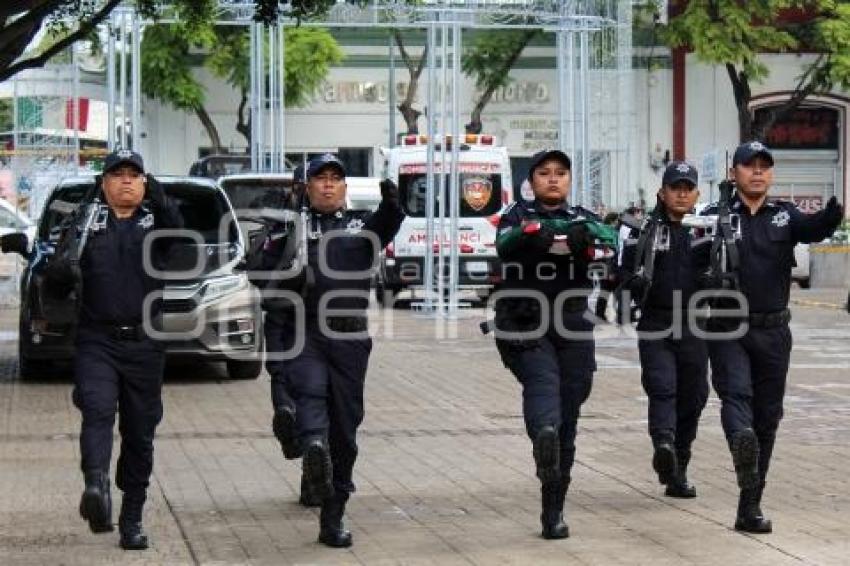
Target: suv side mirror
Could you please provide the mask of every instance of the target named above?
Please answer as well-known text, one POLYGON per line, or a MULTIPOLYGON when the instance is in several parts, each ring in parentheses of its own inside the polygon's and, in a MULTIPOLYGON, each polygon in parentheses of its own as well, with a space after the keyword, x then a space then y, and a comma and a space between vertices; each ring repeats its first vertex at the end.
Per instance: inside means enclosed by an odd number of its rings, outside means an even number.
POLYGON ((27 259, 29 258, 28 245, 29 244, 27 235, 23 233, 10 233, 0 237, 0 249, 4 253, 12 253, 12 252, 20 254, 23 258, 27 259))

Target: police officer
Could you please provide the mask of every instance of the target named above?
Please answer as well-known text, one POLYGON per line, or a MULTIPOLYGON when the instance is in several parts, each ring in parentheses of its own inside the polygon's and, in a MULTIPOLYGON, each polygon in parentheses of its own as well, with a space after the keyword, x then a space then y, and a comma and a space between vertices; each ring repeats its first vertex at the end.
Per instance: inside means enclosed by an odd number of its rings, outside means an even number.
POLYGON ((666 486, 665 494, 670 497, 691 498, 696 496, 696 490, 687 480, 687 467, 691 457, 691 445, 696 436, 699 418, 707 400, 708 392, 707 372, 708 356, 706 343, 691 332, 687 308, 698 287, 699 275, 707 266, 709 241, 696 239, 682 223, 684 215, 691 212, 699 196, 697 170, 684 161, 673 161, 665 169, 658 195, 658 203, 640 230, 634 230, 622 247, 623 287, 639 305, 641 314, 637 328, 643 387, 649 399, 648 415, 649 432, 654 448, 652 463, 661 484, 666 486))
MULTIPOLYGON (((158 315, 158 301, 145 313, 143 303, 148 295, 163 288, 163 282, 144 270, 143 241, 153 229, 182 227, 182 219, 176 204, 166 196, 160 184, 150 175, 146 176, 142 156, 130 150, 116 150, 105 157, 103 176, 97 179, 98 200, 88 206, 84 204, 60 236, 57 251, 45 270, 46 284, 55 291, 82 287, 79 321, 77 329, 73 400, 82 414, 80 445, 85 487, 80 504, 80 513, 95 533, 113 531, 109 472, 116 408, 118 413, 121 444, 115 479, 123 495, 119 518, 120 546, 125 549, 143 549, 148 547, 148 539, 142 528, 142 512, 153 464, 153 438, 163 412, 161 393, 164 364, 164 347, 146 335, 143 329, 145 317, 158 315), (79 261, 65 252, 73 247, 74 239, 86 237, 79 261)), ((154 245, 151 260, 159 270, 164 267, 166 249, 154 245)))
MULTIPOLYGON (((301 450, 295 431, 296 409, 289 382, 289 376, 281 357, 294 342, 287 333, 292 331, 291 319, 294 315, 294 306, 291 302, 266 293, 261 304, 266 312, 264 327, 266 355, 266 368, 271 378, 271 398, 273 407, 272 430, 280 445, 285 458, 296 459, 301 457, 301 450)), ((292 268, 298 246, 296 230, 291 222, 271 222, 256 242, 260 247, 248 251, 248 273, 267 272, 261 277, 251 279, 261 289, 272 289, 281 288, 278 281, 269 278, 268 271, 287 270, 292 268)), ((299 165, 294 169, 292 190, 263 196, 254 206, 298 211, 304 203, 305 180, 304 165, 299 165)), ((302 475, 299 503, 307 507, 318 507, 322 501, 311 492, 306 477, 302 475)), ((296 288, 299 292, 303 290, 303 279, 299 279, 297 283, 288 280, 282 288, 296 288)))
POLYGON ((580 408, 590 393, 593 373, 596 369, 592 316, 586 316, 591 285, 587 272, 594 241, 587 221, 598 223, 599 219, 593 212, 567 204, 571 180, 571 161, 561 150, 540 151, 532 157, 529 178, 535 200, 513 204, 503 215, 499 224, 496 244, 498 254, 503 263, 503 282, 495 296, 496 345, 505 365, 515 376, 523 387, 523 411, 527 432, 532 442, 537 475, 541 482, 542 506, 542 536, 548 540, 570 536, 563 518, 563 509, 575 452, 575 439, 580 408))
MULTIPOLYGON (((801 213, 792 202, 767 200, 773 180, 774 159, 769 149, 757 140, 740 145, 735 151, 730 174, 737 188, 730 202, 731 213, 739 215, 742 236, 736 247, 740 259, 737 273, 741 293, 748 310, 743 335, 735 340, 708 340, 713 385, 721 401, 722 424, 731 452, 740 492, 735 529, 755 533, 769 533, 772 529, 771 521, 764 517, 760 506, 779 422, 783 414, 783 400, 792 344, 788 306, 795 245, 799 242, 817 242, 831 235, 843 217, 842 209, 833 195, 821 212, 809 215, 801 213)), ((705 209, 704 214, 714 214, 717 206, 705 209)))
MULTIPOLYGON (((342 520, 346 503, 354 489, 352 471, 357 454, 356 431, 364 416, 363 395, 368 359, 372 345, 368 332, 366 314, 370 285, 370 270, 378 253, 396 234, 404 217, 395 184, 388 180, 381 182, 382 201, 374 213, 346 210, 345 164, 332 154, 326 154, 310 160, 306 172, 306 195, 309 201, 307 263, 303 275, 280 282, 281 287, 298 291, 303 297, 303 326, 299 327, 297 309, 292 309, 293 316, 281 319, 281 351, 294 351, 296 355, 280 362, 276 375, 285 376, 285 388, 295 402, 295 435, 303 457, 303 469, 309 488, 321 501, 319 541, 331 547, 349 547, 353 539, 342 520), (303 337, 303 345, 296 344, 297 337, 303 337)), ((271 245, 267 254, 273 255, 277 252, 271 245)))

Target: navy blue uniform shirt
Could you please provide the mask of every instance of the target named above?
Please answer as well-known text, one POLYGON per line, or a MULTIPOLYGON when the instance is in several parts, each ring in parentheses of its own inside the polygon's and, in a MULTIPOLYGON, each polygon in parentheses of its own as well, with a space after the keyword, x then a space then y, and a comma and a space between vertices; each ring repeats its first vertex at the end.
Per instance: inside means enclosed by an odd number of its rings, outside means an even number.
MULTIPOLYGON (((645 302, 642 306, 644 313, 655 310, 668 311, 675 307, 686 309, 690 298, 698 289, 698 276, 707 269, 711 241, 706 238, 696 238, 689 228, 683 227, 681 223, 672 221, 663 209, 652 212, 651 219, 658 224, 656 232, 663 226, 669 231, 669 250, 655 251, 652 280, 645 302), (677 290, 682 298, 677 306, 673 295, 677 290)), ((623 243, 623 253, 621 267, 624 278, 636 271, 637 238, 641 235, 639 230, 633 230, 630 238, 623 243)), ((641 296, 632 298, 640 300, 641 296)), ((651 240, 647 245, 652 246, 651 240)))
MULTIPOLYGON (((118 220, 110 209, 104 228, 90 233, 80 263, 83 288, 80 324, 93 323, 116 325, 137 325, 143 322, 143 304, 147 294, 164 288, 164 282, 145 273, 143 262, 143 241, 147 233, 156 228, 178 228, 182 226, 182 219, 174 201, 168 200, 165 209, 154 214, 142 206, 129 218, 118 220)), ((151 259, 155 267, 162 269, 166 262, 167 246, 163 245, 153 246, 151 259)), ((150 315, 158 315, 158 304, 162 301, 157 301, 150 315)))
MULTIPOLYGON (((564 255, 549 253, 535 254, 529 252, 525 246, 520 245, 507 250, 497 246, 497 251, 503 264, 503 280, 501 289, 532 289, 540 292, 552 299, 565 289, 591 288, 592 284, 587 275, 587 262, 575 261, 573 254, 564 255)), ((561 207, 553 210, 547 210, 536 200, 531 202, 515 202, 501 217, 498 227, 498 233, 520 226, 526 221, 553 219, 572 221, 586 219, 600 221, 599 217, 591 211, 580 207, 571 206, 565 202, 561 207)))
MULTIPOLYGON (((742 292, 748 300, 750 312, 765 313, 780 311, 786 308, 789 301, 792 269, 795 265, 794 248, 797 243, 808 243, 821 241, 832 234, 840 222, 840 218, 831 218, 826 210, 811 214, 803 214, 791 201, 766 201, 753 215, 737 194, 732 197, 730 204, 731 213, 739 215, 743 238, 737 241, 740 258, 739 278, 742 292)), ((715 203, 703 210, 702 215, 717 214, 717 207, 715 203)))
MULTIPOLYGON (((267 282, 258 279, 254 283, 263 288, 273 289, 278 288, 302 292, 306 313, 309 319, 317 314, 322 296, 335 291, 354 291, 363 296, 338 296, 328 301, 327 308, 363 311, 368 307, 368 294, 371 282, 371 269, 375 261, 375 253, 379 253, 396 235, 404 218, 404 211, 383 201, 375 212, 342 209, 329 213, 322 213, 311 209, 308 218, 308 269, 312 275, 306 279, 311 283, 305 287, 305 275, 267 282), (339 276, 329 270, 341 272, 362 272, 362 277, 339 276), (324 268, 320 268, 319 250, 324 250, 324 268), (370 233, 377 237, 377 250, 373 244, 373 240, 366 236, 370 233)), ((290 264, 281 265, 280 253, 285 246, 282 242, 272 248, 261 251, 262 255, 256 263, 258 270, 288 269, 290 264)), ((291 303, 286 299, 264 301, 264 308, 286 311, 291 310, 291 303)), ((338 313, 338 316, 355 316, 355 313, 338 313)), ((296 237, 291 231, 287 237, 296 237)))

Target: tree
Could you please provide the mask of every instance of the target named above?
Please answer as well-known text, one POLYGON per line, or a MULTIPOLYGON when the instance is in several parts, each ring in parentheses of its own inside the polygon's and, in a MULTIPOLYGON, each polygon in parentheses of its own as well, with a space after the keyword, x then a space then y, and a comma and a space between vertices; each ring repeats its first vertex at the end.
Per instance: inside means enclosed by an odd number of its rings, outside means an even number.
MULTIPOLYGON (((321 28, 289 27, 284 30, 285 60, 284 76, 285 96, 284 103, 288 108, 306 105, 321 85, 333 65, 342 61, 344 54, 334 38, 327 30, 321 28)), ((238 109, 236 128, 250 144, 251 138, 250 116, 245 112, 250 88, 250 72, 249 33, 242 28, 220 28, 216 47, 211 53, 207 64, 214 73, 242 93, 238 109)))
MULTIPOLYGON (((41 67, 55 55, 77 41, 90 35, 109 15, 122 0, 1 0, 0 5, 0 81, 6 80, 22 70, 41 67), (57 39, 52 46, 38 53, 32 53, 27 50, 35 37, 44 30, 57 39)), ((255 0, 255 19, 265 22, 273 21, 279 16, 293 18, 297 20, 308 19, 327 13, 335 0, 293 0, 287 4, 287 9, 280 14, 278 0, 255 0)), ((208 0, 174 0, 173 5, 183 12, 184 18, 203 17, 208 7, 208 0)), ((146 18, 154 18, 160 14, 157 10, 158 0, 135 0, 136 7, 146 18)))
POLYGON ((481 133, 483 127, 481 118, 483 110, 492 98, 496 90, 507 85, 511 81, 509 73, 529 42, 542 32, 538 29, 528 29, 526 30, 494 31, 486 32, 476 35, 469 46, 464 50, 461 66, 466 74, 474 77, 477 87, 481 93, 472 110, 470 123, 465 126, 466 133, 481 133))
POLYGON ((216 36, 212 25, 198 29, 189 29, 183 24, 149 26, 145 29, 141 47, 141 92, 150 98, 161 100, 170 104, 177 109, 195 113, 208 134, 215 153, 220 153, 222 149, 221 137, 205 106, 205 90, 193 75, 194 58, 191 52, 192 48, 208 49, 214 44, 216 36))
POLYGON ((837 87, 844 89, 850 88, 850 4, 833 0, 752 0, 745 2, 726 0, 680 0, 671 4, 672 15, 666 28, 662 30, 662 37, 670 47, 691 49, 700 60, 709 64, 724 65, 730 80, 738 113, 740 141, 762 138, 774 123, 793 111, 811 95, 824 94, 837 87), (755 125, 751 107, 752 85, 768 77, 769 70, 759 57, 764 52, 808 52, 816 54, 814 61, 807 64, 785 103, 768 109, 766 120, 755 125))
MULTIPOLYGON (((418 120, 422 113, 421 111, 414 108, 413 104, 416 98, 418 87, 418 82, 426 62, 428 46, 426 44, 419 58, 416 58, 410 55, 405 46, 403 38, 400 31, 396 29, 391 32, 394 40, 399 49, 400 54, 404 63, 408 70, 409 76, 408 87, 404 98, 397 106, 405 121, 408 134, 419 134, 418 120)), ((389 86, 394 89, 394 84, 389 86)))

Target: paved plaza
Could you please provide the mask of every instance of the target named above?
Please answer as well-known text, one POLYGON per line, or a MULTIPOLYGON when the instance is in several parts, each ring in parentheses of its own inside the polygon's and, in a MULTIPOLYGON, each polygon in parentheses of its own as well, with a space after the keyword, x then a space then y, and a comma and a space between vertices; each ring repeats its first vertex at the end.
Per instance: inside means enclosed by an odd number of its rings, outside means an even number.
POLYGON ((721 564, 726 565, 847 564, 850 553, 850 314, 840 308, 846 291, 795 291, 792 326, 795 339, 785 410, 763 508, 774 523, 773 535, 743 535, 732 530, 737 497, 732 466, 719 424, 718 401, 712 393, 695 446, 690 475, 700 495, 694 501, 665 498, 650 465, 651 445, 646 430, 646 400, 641 388, 635 340, 609 326, 598 328, 598 373, 579 428, 577 461, 566 508, 571 538, 546 542, 539 537, 539 490, 522 421, 519 386, 499 361, 492 340, 477 331, 484 312, 472 310, 452 328, 404 309, 371 312, 375 341, 367 383, 367 414, 360 436, 361 455, 354 473, 358 488, 349 505, 348 521, 356 542, 350 550, 333 550, 317 544, 317 512, 297 505, 300 466, 283 458, 270 430, 269 377, 247 382, 228 381, 222 366, 195 363, 170 366, 164 391, 165 417, 156 442, 155 468, 145 517, 153 548, 140 553, 119 550, 116 534, 93 535, 76 512, 83 481, 78 469, 79 414, 72 404, 68 369, 35 381, 19 382, 16 371, 17 310, 0 310, 0 564, 559 564, 721 564))

